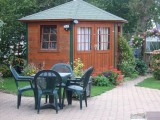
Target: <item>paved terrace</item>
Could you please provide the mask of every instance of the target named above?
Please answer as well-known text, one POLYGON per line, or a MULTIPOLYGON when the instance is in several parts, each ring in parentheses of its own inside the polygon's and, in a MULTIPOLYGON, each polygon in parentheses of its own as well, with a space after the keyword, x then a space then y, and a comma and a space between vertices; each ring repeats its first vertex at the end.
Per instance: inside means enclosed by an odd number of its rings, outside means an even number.
MULTIPOLYGON (((88 105, 87 109, 83 101, 83 108, 81 111, 79 108, 79 102, 77 101, 73 101, 72 105, 68 106, 68 105, 65 106, 63 110, 59 110, 59 112, 57 115, 55 110, 51 109, 44 109, 40 111, 40 114, 37 114, 37 112, 34 108, 34 98, 32 97, 22 97, 21 105, 19 109, 16 108, 17 97, 16 95, 8 94, 0 92, 0 120, 54 120, 130 120, 130 115, 133 114, 145 113, 148 111, 160 111, 160 90, 151 89, 147 88, 133 86, 136 84, 141 81, 145 78, 150 76, 146 76, 144 77, 140 77, 134 80, 125 82, 121 85, 118 86, 114 89, 95 97, 92 97, 88 99, 88 105)), ((66 100, 65 103, 66 105, 66 100)))

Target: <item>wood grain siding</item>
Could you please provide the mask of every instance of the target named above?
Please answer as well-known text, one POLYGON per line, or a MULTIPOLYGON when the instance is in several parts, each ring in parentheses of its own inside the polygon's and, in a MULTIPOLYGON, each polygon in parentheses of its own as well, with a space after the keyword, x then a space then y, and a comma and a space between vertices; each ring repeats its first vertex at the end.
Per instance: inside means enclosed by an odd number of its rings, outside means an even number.
MULTIPOLYGON (((97 73, 103 70, 109 69, 110 66, 114 66, 114 22, 103 22, 103 23, 96 21, 98 22, 80 22, 80 24, 76 24, 75 29, 74 27, 75 32, 74 37, 74 59, 78 58, 82 58, 81 59, 84 64, 84 69, 88 68, 90 66, 94 66, 95 70, 97 73), (81 27, 87 27, 91 28, 91 50, 79 50, 78 51, 77 44, 79 44, 78 39, 80 38, 77 38, 78 32, 78 28, 81 27), (97 29, 99 28, 103 28, 101 29, 108 28, 109 30, 109 49, 99 49, 95 48, 95 45, 97 45, 97 36, 98 38, 97 29)), ((102 37, 106 34, 102 34, 101 37, 102 37)), ((100 43, 98 44, 104 44, 102 43, 104 42, 100 43)), ((83 40, 83 37, 82 38, 83 40)), ((83 46, 83 43, 82 44, 83 46)))
MULTIPOLYGON (((88 67, 92 66, 96 69, 95 70, 94 72, 98 72, 97 73, 110 68, 110 66, 114 66, 114 22, 96 21, 79 21, 78 24, 74 24, 73 27, 73 59, 80 58, 84 64, 84 69, 88 68, 88 67), (82 35, 83 37, 81 38, 77 38, 78 31, 79 27, 81 27, 91 32, 89 36, 87 32, 87 34, 85 33, 79 33, 80 37, 82 35), (79 40, 78 42, 78 39, 84 39, 82 38, 87 37, 90 36, 91 40, 90 43, 88 40, 87 42, 79 40), (107 34, 109 38, 109 49, 107 46, 106 48, 107 44, 106 40, 107 34), (99 30, 106 31, 110 31, 104 33, 99 30), (85 48, 81 46, 85 46, 86 45, 89 47, 85 48), (100 48, 102 47, 101 46, 105 45, 105 47, 100 48), (95 46, 100 46, 96 48, 95 46)), ((70 25, 70 22, 64 21, 58 22, 45 21, 47 22, 32 22, 28 23, 28 61, 29 63, 33 63, 37 66, 38 66, 44 62, 45 62, 45 69, 49 69, 55 64, 60 62, 69 63, 70 61, 70 31, 68 30, 69 31, 64 30, 64 25, 70 25), (41 26, 45 26, 43 25, 56 25, 57 27, 57 40, 58 48, 55 50, 42 50, 41 47, 41 41, 40 43, 41 35, 41 26)), ((118 34, 116 37, 116 51, 118 54, 118 34)))
POLYGON ((66 24, 70 24, 69 23, 63 22, 35 22, 37 23, 31 22, 33 23, 28 23, 28 61, 29 63, 33 63, 37 66, 42 63, 45 62, 45 69, 50 69, 55 63, 64 62, 69 62, 69 52, 70 40, 69 31, 64 30, 63 26, 66 24), (55 52, 55 50, 41 50, 40 42, 41 36, 40 37, 41 31, 40 32, 41 25, 57 25, 57 36, 58 48, 55 52))

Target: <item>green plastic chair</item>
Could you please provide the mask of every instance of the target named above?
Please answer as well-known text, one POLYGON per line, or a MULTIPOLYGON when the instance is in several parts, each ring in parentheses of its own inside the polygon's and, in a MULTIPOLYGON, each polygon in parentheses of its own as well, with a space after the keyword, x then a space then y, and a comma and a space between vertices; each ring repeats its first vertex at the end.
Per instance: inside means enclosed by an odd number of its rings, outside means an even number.
POLYGON ((33 90, 34 92, 34 89, 32 83, 33 77, 27 76, 20 76, 12 66, 10 66, 10 70, 15 80, 16 85, 17 89, 17 109, 19 109, 19 107, 21 104, 21 99, 22 93, 26 91, 33 90), (27 82, 30 84, 27 86, 19 87, 19 82, 27 82))
POLYGON ((82 109, 82 100, 84 97, 86 108, 87 106, 87 100, 86 89, 89 82, 90 77, 93 71, 93 67, 91 67, 87 69, 84 73, 82 77, 78 80, 76 79, 72 80, 68 80, 67 83, 67 96, 68 104, 72 104, 72 94, 73 92, 79 96, 80 104, 80 109, 82 109))
MULTIPOLYGON (((44 70, 40 71, 35 75, 34 80, 36 95, 37 99, 36 97, 37 103, 36 101, 37 105, 37 113, 39 113, 41 105, 41 99, 42 95, 49 96, 53 98, 53 101, 51 101, 50 105, 55 105, 56 113, 58 113, 58 104, 57 100, 59 96, 59 95, 62 96, 59 93, 60 92, 61 94, 61 85, 62 79, 60 75, 56 71, 50 70, 44 70)), ((59 104, 61 105, 61 100, 59 104)))
MULTIPOLYGON (((52 70, 53 70, 59 73, 71 73, 70 79, 73 78, 74 78, 74 74, 72 69, 70 65, 65 63, 58 63, 54 65, 53 65, 51 69, 52 70)), ((66 82, 68 78, 64 78, 63 77, 61 86, 63 87, 63 91, 62 104, 61 108, 63 109, 65 96, 66 88, 66 82)), ((46 97, 46 103, 47 101, 47 95, 46 97)))

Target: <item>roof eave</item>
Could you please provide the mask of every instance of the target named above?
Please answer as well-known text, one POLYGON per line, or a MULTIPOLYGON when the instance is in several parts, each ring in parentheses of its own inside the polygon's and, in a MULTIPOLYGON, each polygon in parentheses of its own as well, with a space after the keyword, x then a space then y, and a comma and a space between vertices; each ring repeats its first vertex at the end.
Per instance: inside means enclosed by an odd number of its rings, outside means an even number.
MULTIPOLYGON (((44 21, 42 22, 46 21, 45 22, 49 21, 47 22, 52 21, 59 21, 63 22, 64 21, 71 21, 75 20, 71 18, 68 18, 64 19, 35 19, 31 20, 30 18, 30 20, 24 19, 19 19, 20 22, 41 22, 44 21)), ((128 23, 128 21, 126 20, 104 20, 98 19, 100 20, 88 19, 78 19, 76 20, 83 21, 102 21, 115 22, 128 23)))

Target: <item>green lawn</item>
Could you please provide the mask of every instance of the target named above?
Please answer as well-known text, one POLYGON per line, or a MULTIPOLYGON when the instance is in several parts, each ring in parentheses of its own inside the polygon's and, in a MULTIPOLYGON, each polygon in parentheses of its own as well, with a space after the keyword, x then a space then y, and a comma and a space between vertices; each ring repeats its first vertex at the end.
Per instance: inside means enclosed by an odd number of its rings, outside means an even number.
POLYGON ((137 84, 137 86, 150 88, 155 89, 160 89, 160 80, 157 80, 152 77, 151 77, 149 78, 148 78, 141 82, 137 84))
MULTIPOLYGON (((0 89, 3 91, 8 93, 15 94, 17 93, 17 91, 14 79, 11 77, 9 78, 5 78, 4 81, 4 87, 3 89, 0 85, 0 89)), ((102 87, 96 86, 92 86, 91 91, 91 96, 96 96, 101 94, 105 92, 106 91, 110 90, 114 88, 114 86, 102 87)), ((25 96, 33 96, 33 91, 28 91, 23 94, 25 96)), ((25 83, 23 82, 19 84, 21 85, 19 86, 29 85, 29 82, 28 85, 25 81, 25 83)))

